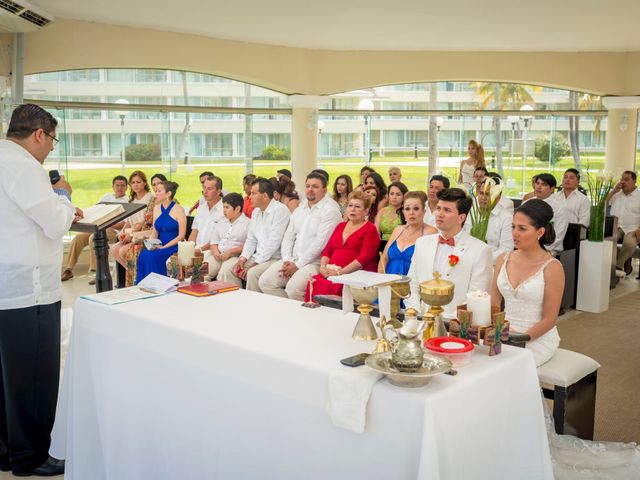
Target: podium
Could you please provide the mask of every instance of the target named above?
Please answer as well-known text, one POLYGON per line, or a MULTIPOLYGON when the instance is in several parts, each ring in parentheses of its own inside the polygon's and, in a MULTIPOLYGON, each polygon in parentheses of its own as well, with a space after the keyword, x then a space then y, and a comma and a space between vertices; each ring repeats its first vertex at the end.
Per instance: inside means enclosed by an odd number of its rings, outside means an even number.
POLYGON ((96 259, 96 293, 107 291, 113 289, 113 284, 108 262, 109 256, 109 250, 108 239, 106 233, 106 229, 121 222, 135 213, 147 208, 147 204, 134 203, 100 202, 107 204, 117 204, 122 205, 125 211, 109 220, 99 225, 75 223, 70 226, 70 231, 89 233, 94 235, 94 248, 96 259))

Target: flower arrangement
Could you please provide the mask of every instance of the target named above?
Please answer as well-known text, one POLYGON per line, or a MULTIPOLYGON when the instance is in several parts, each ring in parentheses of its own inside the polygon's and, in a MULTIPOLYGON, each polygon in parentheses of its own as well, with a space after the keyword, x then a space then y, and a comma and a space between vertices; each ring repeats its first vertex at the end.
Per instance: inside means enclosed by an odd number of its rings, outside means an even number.
POLYGON ((605 210, 607 198, 609 194, 614 187, 614 182, 611 177, 597 176, 592 176, 588 175, 587 180, 588 191, 591 203, 590 212, 590 221, 587 238, 591 241, 598 242, 602 242, 604 238, 605 210))
POLYGON ((486 238, 490 216, 499 199, 502 189, 502 185, 495 185, 493 181, 487 180, 482 187, 482 191, 478 192, 478 197, 474 203, 470 212, 471 225, 471 235, 481 241, 486 242, 486 238), (487 197, 486 201, 480 199, 480 196, 487 197))

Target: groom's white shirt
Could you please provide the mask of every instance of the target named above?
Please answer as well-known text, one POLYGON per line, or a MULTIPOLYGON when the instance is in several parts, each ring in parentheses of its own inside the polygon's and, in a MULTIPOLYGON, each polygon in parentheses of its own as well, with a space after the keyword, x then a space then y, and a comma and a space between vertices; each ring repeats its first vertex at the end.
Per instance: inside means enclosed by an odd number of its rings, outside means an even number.
POLYGON ((469 291, 489 291, 493 272, 491 248, 483 242, 471 236, 463 230, 455 236, 455 246, 451 247, 445 244, 438 245, 439 234, 434 234, 420 237, 416 242, 411 264, 408 275, 411 279, 411 296, 406 302, 406 308, 411 307, 421 312, 426 310, 420 300, 419 286, 421 282, 433 279, 434 271, 439 269, 443 279, 453 282, 455 286, 454 297, 451 303, 444 307, 444 318, 456 318, 456 307, 466 303, 466 296, 469 291), (449 255, 455 255, 460 259, 456 265, 450 266, 448 259, 449 255))

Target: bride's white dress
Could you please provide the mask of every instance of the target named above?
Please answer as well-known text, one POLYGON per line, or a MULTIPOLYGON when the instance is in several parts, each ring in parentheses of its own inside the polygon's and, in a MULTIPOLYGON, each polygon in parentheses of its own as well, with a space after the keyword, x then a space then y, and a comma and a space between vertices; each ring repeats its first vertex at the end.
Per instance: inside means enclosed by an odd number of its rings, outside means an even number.
MULTIPOLYGON (((497 286, 505 301, 505 317, 510 323, 510 330, 521 333, 525 333, 530 328, 542 319, 545 283, 544 278, 544 270, 548 264, 557 260, 549 258, 538 271, 523 281, 514 289, 508 277, 506 267, 511 254, 507 254, 502 265, 497 281, 497 286)), ((556 326, 534 341, 527 342, 526 348, 532 350, 536 366, 540 366, 551 358, 559 347, 560 339, 556 326)))
MULTIPOLYGON (((556 480, 581 480, 585 479, 612 480, 625 480, 640 479, 640 448, 635 443, 599 442, 583 440, 570 435, 559 435, 555 433, 552 416, 547 412, 544 400, 547 430, 551 456, 556 480)), ((549 263, 558 260, 550 259, 535 273, 513 289, 506 272, 506 265, 509 259, 507 253, 497 280, 497 286, 505 301, 505 316, 510 322, 510 328, 519 332, 525 332, 541 319, 544 299, 544 270, 549 263)), ((526 348, 532 351, 537 366, 549 360, 558 348, 560 339, 556 327, 541 337, 526 344, 526 348)))

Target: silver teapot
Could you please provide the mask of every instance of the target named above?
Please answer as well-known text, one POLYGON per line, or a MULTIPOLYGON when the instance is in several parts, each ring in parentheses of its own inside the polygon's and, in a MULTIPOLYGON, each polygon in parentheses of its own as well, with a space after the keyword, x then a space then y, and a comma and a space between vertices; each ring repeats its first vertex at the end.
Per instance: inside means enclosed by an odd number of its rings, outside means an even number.
POLYGON ((391 364, 400 371, 414 371, 423 366, 424 351, 421 343, 422 341, 421 334, 426 325, 426 321, 420 321, 414 318, 408 317, 405 321, 401 328, 395 328, 389 324, 385 325, 383 332, 383 336, 390 346, 391 352, 391 364))

